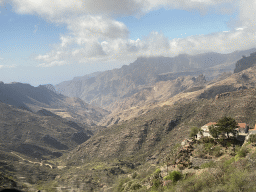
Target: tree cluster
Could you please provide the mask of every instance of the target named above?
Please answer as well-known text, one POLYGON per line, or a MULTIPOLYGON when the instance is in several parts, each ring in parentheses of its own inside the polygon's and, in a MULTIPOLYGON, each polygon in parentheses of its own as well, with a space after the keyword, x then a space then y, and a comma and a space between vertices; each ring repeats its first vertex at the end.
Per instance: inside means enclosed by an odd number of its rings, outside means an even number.
POLYGON ((231 133, 233 135, 231 136, 236 136, 237 133, 236 128, 238 128, 238 123, 235 121, 236 120, 230 117, 226 117, 226 116, 220 119, 219 119, 216 125, 213 125, 209 126, 209 131, 212 136, 213 137, 217 139, 218 139, 220 135, 226 135, 229 139, 231 133))

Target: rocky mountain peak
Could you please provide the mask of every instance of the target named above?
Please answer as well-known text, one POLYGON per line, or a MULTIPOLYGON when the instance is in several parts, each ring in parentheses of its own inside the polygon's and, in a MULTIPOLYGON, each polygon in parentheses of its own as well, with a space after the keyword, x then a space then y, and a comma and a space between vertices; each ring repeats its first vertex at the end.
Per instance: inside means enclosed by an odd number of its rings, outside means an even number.
POLYGON ((235 71, 234 69, 234 73, 239 73, 239 72, 249 68, 255 65, 256 63, 256 52, 252 53, 251 52, 250 56, 247 57, 243 55, 242 58, 242 60, 241 58, 238 62, 237 60, 235 71))

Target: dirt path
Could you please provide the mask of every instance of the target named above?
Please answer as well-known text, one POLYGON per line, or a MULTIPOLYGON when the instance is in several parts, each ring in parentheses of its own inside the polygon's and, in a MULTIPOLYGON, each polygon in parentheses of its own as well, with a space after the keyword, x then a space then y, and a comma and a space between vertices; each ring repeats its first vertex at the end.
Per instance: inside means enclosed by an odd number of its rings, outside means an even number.
POLYGON ((39 164, 41 166, 46 165, 44 166, 48 166, 52 169, 53 168, 52 165, 46 163, 38 162, 34 162, 27 159, 25 159, 19 155, 13 152, 10 152, 15 155, 24 161, 26 161, 33 164, 39 164))

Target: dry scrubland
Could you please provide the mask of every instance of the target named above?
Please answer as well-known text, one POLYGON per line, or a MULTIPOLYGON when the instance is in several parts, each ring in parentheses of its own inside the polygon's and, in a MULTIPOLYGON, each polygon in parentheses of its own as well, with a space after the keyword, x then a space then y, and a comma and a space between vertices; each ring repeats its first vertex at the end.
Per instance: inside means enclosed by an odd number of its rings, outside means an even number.
POLYGON ((76 79, 71 82, 66 82, 56 87, 66 86, 64 92, 68 92, 71 86, 73 93, 79 87, 84 90, 80 85, 86 85, 88 94, 82 93, 77 94, 95 104, 101 104, 112 111, 112 113, 98 107, 94 107, 77 98, 69 98, 52 90, 51 86, 41 86, 37 88, 19 83, 9 84, 0 84, 1 95, 0 116, 0 187, 14 187, 28 191, 107 191, 111 192, 116 191, 255 191, 255 184, 256 172, 255 168, 256 156, 254 139, 246 144, 233 140, 218 140, 206 139, 191 143, 188 147, 180 146, 182 140, 189 136, 190 128, 194 126, 200 127, 209 122, 216 121, 224 116, 230 116, 238 122, 247 122, 251 128, 255 125, 256 94, 255 84, 256 76, 256 68, 254 64, 254 53, 249 57, 245 57, 237 63, 236 73, 225 73, 211 81, 207 75, 197 75, 198 71, 194 71, 197 77, 188 76, 187 72, 181 72, 189 61, 194 65, 198 63, 207 69, 206 74, 217 75, 230 69, 237 59, 233 53, 223 56, 216 54, 210 54, 215 60, 206 65, 207 55, 200 55, 192 58, 186 55, 182 55, 174 59, 160 58, 163 66, 161 70, 157 68, 158 59, 152 60, 140 58, 134 64, 110 71, 96 74, 89 78, 76 79), (151 62, 140 78, 136 68, 144 69, 147 62, 151 62), (125 80, 121 81, 118 75, 120 71, 125 80), (170 59, 172 65, 167 65, 170 59), (127 85, 132 85, 128 90, 127 85))

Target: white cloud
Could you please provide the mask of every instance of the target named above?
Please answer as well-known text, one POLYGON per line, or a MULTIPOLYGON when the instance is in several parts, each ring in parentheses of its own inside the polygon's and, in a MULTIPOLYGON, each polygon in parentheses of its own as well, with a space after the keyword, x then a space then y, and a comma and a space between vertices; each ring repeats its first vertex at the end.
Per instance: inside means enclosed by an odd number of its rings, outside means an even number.
POLYGON ((232 13, 237 9, 238 0, 177 0, 157 0, 159 1, 151 0, 147 0, 146 6, 144 8, 144 12, 147 12, 153 9, 157 9, 161 7, 164 7, 168 9, 173 9, 192 10, 198 10, 203 14, 207 13, 210 9, 223 14, 232 13))
POLYGON ((45 63, 43 63, 36 66, 38 67, 48 67, 61 66, 66 64, 66 61, 51 61, 53 62, 45 63))
POLYGON ((0 65, 0 69, 7 69, 10 68, 8 69, 12 68, 16 68, 16 65, 0 65))
POLYGON ((122 23, 111 19, 107 17, 97 16, 85 16, 77 18, 75 20, 71 19, 65 20, 65 23, 67 23, 68 28, 75 37, 80 38, 78 42, 76 42, 81 44, 83 43, 83 39, 92 39, 107 38, 111 39, 120 38, 127 38, 129 34, 129 32, 126 26, 122 23))
POLYGON ((0 60, 4 60, 4 58, 0 57, 0 60))
POLYGON ((256 1, 254 0, 241 0, 239 5, 240 9, 239 16, 239 21, 237 22, 239 27, 247 27, 252 29, 256 29, 256 12, 255 14, 256 6, 256 1))
POLYGON ((226 33, 221 32, 208 35, 200 35, 174 39, 170 40, 162 34, 154 31, 144 38, 142 39, 132 40, 125 38, 110 39, 100 42, 96 39, 89 41, 87 38, 87 41, 81 44, 75 44, 78 46, 70 51, 59 51, 57 50, 53 51, 49 54, 37 56, 37 59, 49 63, 48 67, 53 66, 52 62, 58 60, 63 60, 65 54, 65 60, 69 63, 88 63, 92 62, 123 61, 127 61, 133 60, 140 56, 170 56, 170 57, 185 53, 190 54, 198 54, 206 52, 216 52, 227 53, 239 50, 249 49, 254 47, 256 43, 256 34, 248 28, 244 28, 244 30, 232 30, 226 33))
POLYGON ((142 15, 152 10, 162 7, 169 9, 177 9, 190 10, 192 9, 202 11, 200 12, 205 13, 211 8, 218 12, 224 13, 228 13, 232 12, 237 8, 237 4, 238 0, 156 0, 113 0, 71 0, 7 0, 0 0, 0 2, 11 2, 14 7, 16 12, 22 14, 36 14, 48 19, 55 20, 60 20, 64 18, 72 18, 83 15, 103 15, 107 16, 120 15, 133 15, 137 16, 142 15))
POLYGON ((102 47, 98 42, 94 41, 95 42, 89 42, 81 48, 76 49, 73 51, 72 52, 72 56, 77 57, 75 58, 80 58, 89 57, 89 58, 93 57, 104 56, 105 54, 105 53, 102 48, 102 47))
POLYGON ((183 53, 194 54, 211 51, 226 53, 241 49, 248 49, 254 47, 255 43, 255 28, 256 14, 253 13, 256 9, 256 0, 156 0, 92 0, 7 0, 12 2, 16 12, 22 14, 35 14, 52 21, 52 22, 66 24, 69 31, 68 34, 61 35, 60 39, 61 43, 49 53, 37 56, 36 59, 40 62, 39 67, 46 67, 59 66, 70 63, 87 63, 92 61, 126 61, 137 58, 139 56, 148 56, 157 55, 172 56, 183 53), (129 31, 125 24, 114 20, 112 15, 132 15, 139 16, 162 7, 169 9, 198 10, 203 14, 214 11, 223 14, 232 13, 239 10, 239 18, 232 30, 208 35, 199 35, 183 38, 170 40, 162 34, 157 32, 150 32, 146 38, 134 40, 129 39, 129 31))
POLYGON ((239 31, 240 29, 240 31, 245 29, 241 27, 239 28, 234 29, 239 31))
POLYGON ((114 15, 127 15, 136 14, 140 12, 145 2, 144 1, 128 0, 107 0, 109 1, 103 0, 55 0, 8 0, 12 2, 14 6, 17 13, 24 14, 37 14, 45 18, 53 20, 65 18, 69 18, 74 16, 91 14, 92 15, 109 15, 107 16, 114 15))

